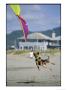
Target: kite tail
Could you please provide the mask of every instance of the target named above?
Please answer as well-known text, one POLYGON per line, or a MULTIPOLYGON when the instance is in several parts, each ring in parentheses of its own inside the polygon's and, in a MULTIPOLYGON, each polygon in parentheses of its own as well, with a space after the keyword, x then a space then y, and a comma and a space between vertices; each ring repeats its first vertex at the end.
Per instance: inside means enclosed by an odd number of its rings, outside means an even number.
POLYGON ((28 26, 26 22, 23 18, 24 17, 18 16, 19 20, 20 20, 21 26, 23 30, 25 38, 25 42, 27 40, 28 32, 29 34, 28 26))

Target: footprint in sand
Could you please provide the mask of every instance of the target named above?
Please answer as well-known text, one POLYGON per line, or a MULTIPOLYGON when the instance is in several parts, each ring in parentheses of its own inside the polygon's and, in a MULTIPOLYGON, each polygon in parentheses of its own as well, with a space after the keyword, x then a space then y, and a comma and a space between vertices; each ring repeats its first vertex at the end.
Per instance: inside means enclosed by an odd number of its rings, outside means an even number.
POLYGON ((55 65, 55 63, 50 63, 53 65, 55 65))
POLYGON ((53 69, 49 68, 50 71, 53 71, 51 70, 53 69))

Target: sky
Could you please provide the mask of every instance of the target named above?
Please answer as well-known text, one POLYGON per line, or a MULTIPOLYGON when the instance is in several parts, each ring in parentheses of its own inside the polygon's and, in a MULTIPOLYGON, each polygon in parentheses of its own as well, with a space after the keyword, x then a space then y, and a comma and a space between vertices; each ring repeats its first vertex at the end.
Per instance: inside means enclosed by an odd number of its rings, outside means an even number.
MULTIPOLYGON (((21 16, 23 16, 27 23, 29 28, 29 31, 44 31, 49 29, 53 29, 53 28, 61 26, 60 25, 60 5, 58 4, 57 6, 56 4, 50 5, 51 4, 47 5, 42 4, 44 5, 39 5, 35 4, 37 5, 20 5, 21 11, 21 16)), ((17 16, 16 17, 9 5, 7 5, 7 12, 6 16, 7 26, 7 33, 11 33, 12 31, 21 30, 22 30, 20 25, 20 21, 19 23, 17 16)))

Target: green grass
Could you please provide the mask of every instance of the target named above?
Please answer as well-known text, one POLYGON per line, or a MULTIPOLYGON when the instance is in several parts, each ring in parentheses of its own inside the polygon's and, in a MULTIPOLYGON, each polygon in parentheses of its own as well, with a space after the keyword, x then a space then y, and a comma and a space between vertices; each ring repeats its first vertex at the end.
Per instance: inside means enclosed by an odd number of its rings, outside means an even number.
POLYGON ((14 52, 14 50, 13 50, 7 50, 7 52, 5 53, 10 54, 14 52))
MULTIPOLYGON (((22 54, 29 53, 31 51, 29 50, 9 50, 8 49, 7 54, 15 54, 13 55, 22 54)), ((60 50, 58 49, 48 49, 44 52, 39 51, 41 54, 44 53, 47 55, 55 55, 56 53, 60 53, 60 50)), ((37 52, 39 50, 34 51, 37 52)))
POLYGON ((60 50, 58 49, 49 49, 45 51, 46 54, 55 55, 56 53, 60 53, 60 50))
POLYGON ((7 54, 14 54, 14 55, 27 53, 31 51, 27 50, 9 50, 8 49, 7 54))
POLYGON ((26 50, 22 50, 24 51, 20 50, 18 51, 14 51, 13 55, 14 53, 14 55, 19 54, 24 54, 29 52, 31 51, 26 50))

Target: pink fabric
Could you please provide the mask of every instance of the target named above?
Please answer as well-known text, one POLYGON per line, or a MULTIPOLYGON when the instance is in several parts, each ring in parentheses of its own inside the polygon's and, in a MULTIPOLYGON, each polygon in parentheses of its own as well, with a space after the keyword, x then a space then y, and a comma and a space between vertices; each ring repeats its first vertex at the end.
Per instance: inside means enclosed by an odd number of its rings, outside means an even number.
POLYGON ((28 26, 25 20, 20 16, 18 16, 18 17, 21 22, 21 24, 24 30, 25 40, 27 40, 27 36, 29 31, 28 28, 28 26))

